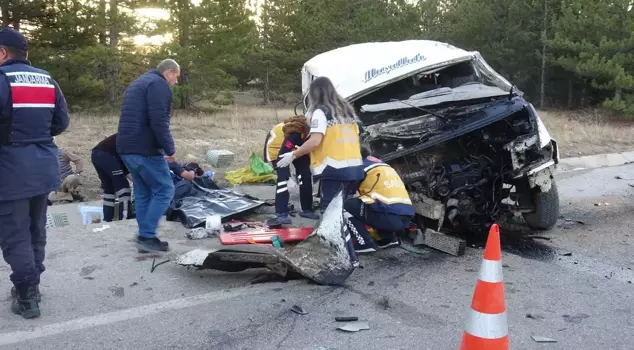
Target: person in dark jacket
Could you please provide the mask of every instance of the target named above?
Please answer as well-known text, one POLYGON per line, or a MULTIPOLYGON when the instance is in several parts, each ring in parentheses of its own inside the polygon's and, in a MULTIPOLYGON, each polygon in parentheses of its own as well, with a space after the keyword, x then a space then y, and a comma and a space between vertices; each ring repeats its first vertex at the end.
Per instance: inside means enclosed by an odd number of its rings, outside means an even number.
POLYGON ((127 217, 129 220, 132 216, 131 205, 131 192, 128 180, 129 175, 129 171, 116 151, 116 141, 117 135, 116 133, 101 141, 92 149, 91 156, 91 160, 94 167, 101 182, 101 186, 103 190, 103 207, 104 221, 109 222, 114 219, 115 211, 115 199, 119 200, 118 209, 118 220, 122 220, 124 211, 127 206, 127 217))
POLYGON ((139 231, 137 243, 140 252, 169 250, 168 243, 158 239, 156 231, 160 220, 167 210, 174 194, 174 185, 171 178, 167 161, 172 158, 175 152, 174 142, 170 130, 170 118, 172 103, 172 86, 177 83, 181 68, 174 60, 166 59, 159 63, 157 68, 142 75, 130 84, 124 93, 116 143, 117 152, 130 172, 134 186, 135 208, 139 231))
POLYGON ((11 308, 13 312, 27 318, 40 317, 40 295, 39 290, 40 276, 45 270, 44 263, 46 241, 47 203, 48 194, 61 186, 60 170, 58 163, 58 149, 52 138, 69 128, 68 106, 58 85, 48 72, 32 66, 27 59, 28 43, 22 34, 10 28, 5 28, 0 31, 0 136, 0 211, 0 246, 5 260, 13 270, 10 278, 13 283, 12 295, 14 299, 11 308))

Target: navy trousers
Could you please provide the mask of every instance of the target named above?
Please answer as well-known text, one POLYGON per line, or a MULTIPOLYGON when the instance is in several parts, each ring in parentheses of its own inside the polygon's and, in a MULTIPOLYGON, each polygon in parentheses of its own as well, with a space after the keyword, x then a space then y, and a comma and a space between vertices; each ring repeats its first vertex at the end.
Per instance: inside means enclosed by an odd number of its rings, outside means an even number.
POLYGON ((11 201, 0 201, 0 246, 5 261, 11 266, 12 272, 10 278, 16 287, 20 286, 37 285, 40 281, 40 275, 46 270, 43 263, 45 256, 47 212, 47 203, 48 193, 29 198, 11 201))
POLYGON ((127 179, 123 169, 122 161, 117 157, 109 153, 99 149, 93 149, 91 156, 91 160, 101 182, 101 186, 103 190, 103 205, 104 221, 109 222, 114 219, 115 207, 115 199, 119 200, 118 220, 123 220, 124 204, 127 204, 128 214, 130 214, 131 204, 131 190, 127 179))
POLYGON ((330 203, 340 190, 344 190, 344 199, 351 197, 356 193, 358 181, 343 181, 326 179, 322 179, 320 182, 320 210, 322 214, 326 209, 330 203))
POLYGON ((376 211, 367 206, 359 198, 349 198, 344 204, 344 209, 347 214, 346 217, 349 225, 353 225, 357 232, 364 237, 372 237, 365 227, 367 225, 375 229, 382 239, 389 239, 394 236, 395 232, 401 231, 409 228, 412 217, 376 211))
MULTIPOLYGON (((295 167, 300 195, 300 203, 302 211, 312 211, 312 176, 310 168, 310 155, 305 155, 294 160, 293 165, 295 167)), ((274 161, 272 165, 276 169, 277 175, 277 182, 275 200, 276 214, 284 214, 289 212, 288 208, 290 196, 288 191, 287 184, 291 176, 290 167, 277 168, 277 161, 274 161)), ((303 141, 298 133, 292 133, 282 143, 279 154, 280 155, 293 151, 295 146, 301 146, 303 141)))

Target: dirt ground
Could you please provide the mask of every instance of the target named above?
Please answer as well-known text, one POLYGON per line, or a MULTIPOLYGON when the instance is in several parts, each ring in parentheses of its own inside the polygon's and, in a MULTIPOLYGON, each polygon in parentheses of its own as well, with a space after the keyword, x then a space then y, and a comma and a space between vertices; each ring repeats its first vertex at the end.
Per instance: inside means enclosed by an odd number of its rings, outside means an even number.
MULTIPOLYGON (((217 178, 222 181, 224 172, 245 166, 252 151, 262 156, 264 137, 274 124, 294 115, 292 108, 272 108, 241 106, 232 106, 215 113, 191 113, 177 112, 173 115, 171 127, 177 150, 176 158, 182 161, 197 161, 206 168, 211 168, 206 159, 205 154, 210 149, 225 149, 235 153, 236 159, 227 169, 212 169, 218 173, 217 178)), ((540 111, 541 115, 551 135, 560 142, 561 157, 573 157, 583 155, 631 151, 634 147, 634 123, 607 121, 600 113, 589 111, 540 111)), ((90 200, 99 199, 101 192, 98 179, 90 160, 90 153, 95 144, 116 131, 118 119, 116 116, 99 116, 79 114, 72 116, 71 125, 67 131, 56 138, 57 144, 78 154, 85 160, 85 171, 82 176, 83 189, 82 193, 90 200)))

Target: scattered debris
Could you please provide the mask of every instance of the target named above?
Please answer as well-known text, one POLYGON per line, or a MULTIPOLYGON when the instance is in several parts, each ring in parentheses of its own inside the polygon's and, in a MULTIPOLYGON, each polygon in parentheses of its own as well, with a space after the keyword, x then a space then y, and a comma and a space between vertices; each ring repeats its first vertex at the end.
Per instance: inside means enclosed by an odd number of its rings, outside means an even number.
POLYGON ((601 205, 605 206, 609 206, 610 204, 606 202, 601 202, 593 204, 596 206, 603 206, 601 205))
POLYGON ((370 283, 369 281, 367 285, 370 286, 374 286, 375 284, 375 282, 374 281, 370 281, 370 283))
POLYGON ((534 335, 530 337, 536 342, 539 343, 556 343, 557 341, 553 339, 541 336, 536 336, 534 335))
POLYGON ((157 267, 170 261, 170 259, 168 259, 164 261, 157 264, 155 264, 156 258, 154 258, 152 263, 151 270, 150 272, 153 273, 156 268, 157 267))
POLYGON ((81 275, 79 276, 87 276, 89 275, 96 270, 97 266, 92 265, 83 267, 82 268, 79 274, 81 275))
POLYGON ((340 322, 345 322, 358 321, 358 317, 352 316, 337 316, 339 317, 335 317, 335 321, 340 322))
POLYGON ((110 228, 110 226, 106 224, 104 225, 100 226, 102 227, 94 228, 92 231, 96 233, 97 232, 101 232, 105 230, 110 228))
POLYGON ((304 315, 308 313, 301 307, 297 305, 293 305, 290 310, 297 314, 302 315, 304 315))
POLYGON ((387 296, 383 296, 377 301, 377 305, 384 308, 386 310, 390 308, 391 306, 390 307, 389 297, 387 296))
POLYGON ((617 175, 616 177, 615 175, 615 179, 619 180, 624 179, 622 177, 617 175))
POLYGON ((568 256, 566 257, 571 256, 572 256, 572 253, 571 252, 567 253, 561 254, 561 256, 568 256))
POLYGON ((139 284, 137 282, 133 282, 130 286, 131 287, 137 286, 139 284))
POLYGON ((231 223, 224 224, 223 228, 225 232, 233 232, 237 231, 241 229, 245 226, 245 223, 241 222, 229 222, 231 223))
POLYGON ((634 184, 627 184, 631 187, 634 187, 634 184))
POLYGON ((96 279, 93 277, 88 276, 89 277, 84 277, 84 279, 88 280, 92 280, 96 279))
POLYGON ((205 224, 205 229, 207 233, 209 236, 213 236, 218 234, 222 232, 223 228, 222 221, 222 217, 219 215, 209 215, 206 217, 205 224))
POLYGON ((351 322, 339 327, 336 328, 338 329, 347 332, 357 332, 361 330, 368 330, 370 329, 368 321, 353 321, 355 322, 351 322))
POLYGON ((549 237, 534 235, 529 235, 531 236, 526 236, 526 238, 537 239, 545 240, 549 241, 552 239, 549 237))
POLYGON ((206 238, 209 237, 208 233, 205 228, 199 227, 198 228, 194 228, 186 232, 186 237, 193 240, 206 238))
POLYGON ((125 288, 121 287, 113 286, 115 287, 110 287, 109 289, 113 294, 114 296, 119 297, 124 297, 124 289, 125 288))
POLYGON ((525 317, 529 319, 537 320, 541 320, 545 318, 544 317, 540 315, 535 315, 528 313, 525 317))
POLYGON ((566 322, 575 324, 579 324, 585 319, 590 317, 589 315, 581 313, 582 314, 574 315, 576 316, 566 315, 562 315, 562 317, 566 322))

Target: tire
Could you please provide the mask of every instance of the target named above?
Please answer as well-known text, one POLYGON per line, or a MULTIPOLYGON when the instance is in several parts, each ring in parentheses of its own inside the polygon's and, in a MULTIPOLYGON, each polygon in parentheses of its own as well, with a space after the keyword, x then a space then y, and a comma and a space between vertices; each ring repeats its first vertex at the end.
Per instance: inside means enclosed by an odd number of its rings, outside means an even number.
POLYGON ((526 223, 530 228, 540 230, 548 230, 555 226, 558 220, 560 207, 559 204, 559 197, 557 187, 554 179, 552 179, 552 184, 550 190, 547 192, 539 192, 533 195, 533 203, 535 208, 535 212, 524 213, 523 216, 526 223))

